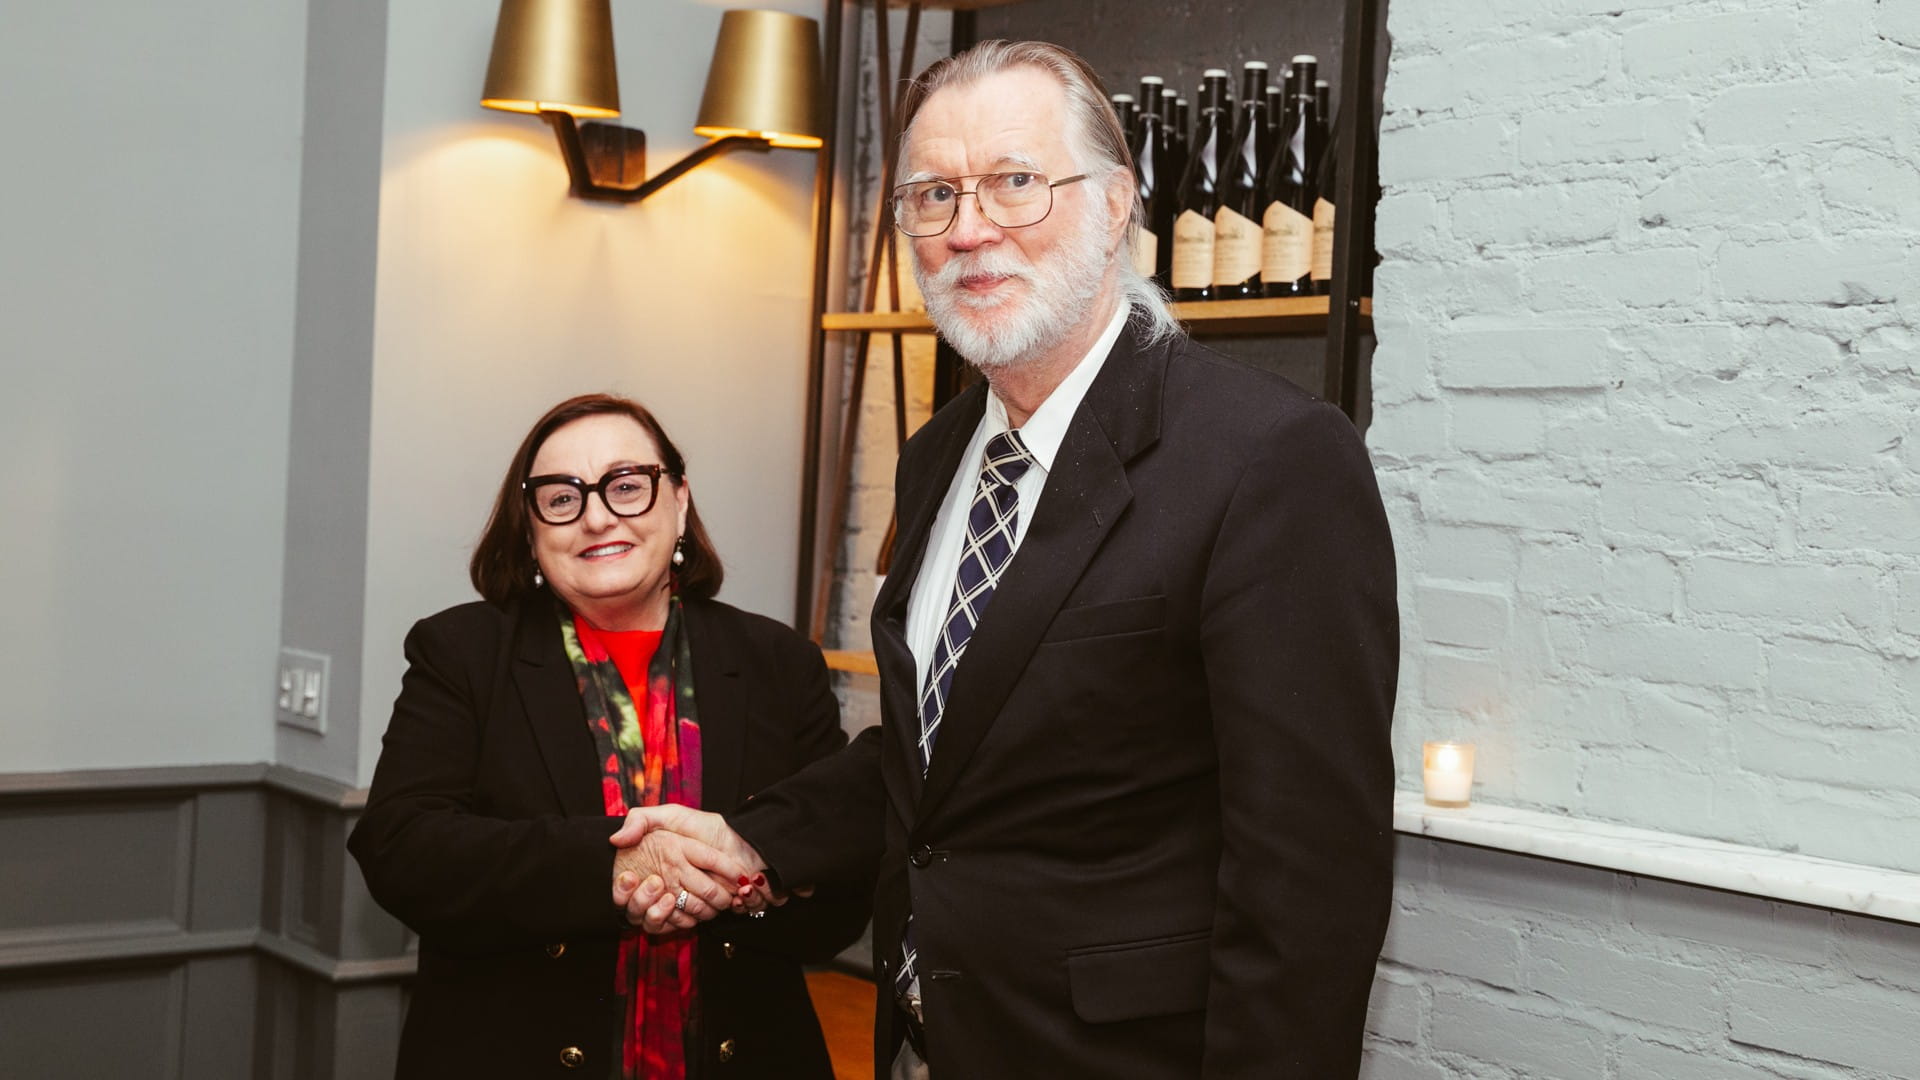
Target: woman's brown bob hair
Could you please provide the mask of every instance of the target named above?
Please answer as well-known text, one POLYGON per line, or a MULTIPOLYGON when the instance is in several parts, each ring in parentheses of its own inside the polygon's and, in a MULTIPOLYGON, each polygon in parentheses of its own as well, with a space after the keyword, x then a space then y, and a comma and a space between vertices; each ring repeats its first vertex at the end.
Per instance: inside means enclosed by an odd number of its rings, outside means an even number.
MULTIPOLYGON (((484 599, 502 607, 538 591, 533 582, 536 566, 531 549, 532 522, 522 485, 540 448, 553 433, 576 420, 601 414, 630 417, 646 431, 661 453, 661 463, 675 484, 684 485, 686 469, 683 456, 651 412, 630 399, 607 394, 587 394, 568 399, 553 407, 534 424, 516 451, 501 485, 490 517, 469 564, 471 582, 484 599)), ((708 600, 718 592, 725 573, 690 493, 682 564, 674 572, 679 594, 685 599, 708 600)))

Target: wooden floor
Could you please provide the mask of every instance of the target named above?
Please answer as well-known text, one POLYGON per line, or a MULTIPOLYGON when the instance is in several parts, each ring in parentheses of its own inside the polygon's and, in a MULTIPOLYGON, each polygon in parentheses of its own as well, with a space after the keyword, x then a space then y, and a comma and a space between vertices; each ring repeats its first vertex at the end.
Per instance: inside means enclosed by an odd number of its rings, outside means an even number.
POLYGON ((873 1080, 873 1052, 872 1048, 875 987, 870 980, 836 971, 817 971, 806 974, 810 993, 826 1037, 837 1080, 873 1080))

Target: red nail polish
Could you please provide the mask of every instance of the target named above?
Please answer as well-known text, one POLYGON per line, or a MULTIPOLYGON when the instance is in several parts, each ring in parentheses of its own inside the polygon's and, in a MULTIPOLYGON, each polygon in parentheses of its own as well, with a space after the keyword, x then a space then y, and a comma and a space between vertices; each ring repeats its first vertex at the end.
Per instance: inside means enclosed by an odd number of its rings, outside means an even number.
POLYGON ((763 886, 767 884, 767 879, 763 872, 754 877, 753 884, 760 886, 763 886))
POLYGON ((751 883, 751 879, 744 875, 738 877, 737 884, 741 886, 746 886, 751 883))

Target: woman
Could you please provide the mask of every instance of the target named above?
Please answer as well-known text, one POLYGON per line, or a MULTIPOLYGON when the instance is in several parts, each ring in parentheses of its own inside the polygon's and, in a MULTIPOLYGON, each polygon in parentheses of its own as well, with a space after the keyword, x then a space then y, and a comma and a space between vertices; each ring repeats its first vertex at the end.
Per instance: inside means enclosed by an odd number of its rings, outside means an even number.
POLYGON ((845 882, 752 918, 732 911, 751 872, 714 851, 660 832, 621 852, 608 843, 629 808, 666 802, 723 810, 845 743, 820 651, 784 626, 713 600, 723 571, 695 509, 681 454, 649 411, 625 398, 591 394, 558 404, 535 424, 514 456, 469 569, 483 601, 454 607, 415 624, 405 643, 409 663, 364 813, 349 842, 375 899, 420 935, 419 968, 400 1045, 399 1077, 830 1077, 832 1071, 799 965, 827 960, 856 938, 867 920, 871 882, 845 882), (654 936, 631 927, 615 901, 643 878, 650 894, 670 894, 671 927, 654 936))

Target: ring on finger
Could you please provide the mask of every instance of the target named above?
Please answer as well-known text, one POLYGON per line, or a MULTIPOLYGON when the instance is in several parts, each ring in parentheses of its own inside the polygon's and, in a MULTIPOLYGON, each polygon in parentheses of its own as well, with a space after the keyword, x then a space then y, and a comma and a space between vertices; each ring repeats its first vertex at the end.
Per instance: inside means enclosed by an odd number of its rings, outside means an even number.
POLYGON ((677 894, 674 907, 676 911, 684 911, 687 905, 689 897, 689 893, 687 889, 681 888, 677 894))

